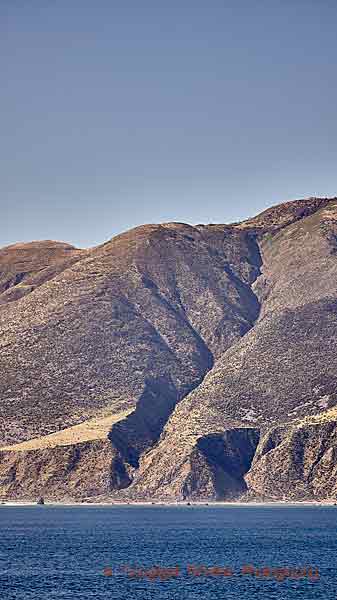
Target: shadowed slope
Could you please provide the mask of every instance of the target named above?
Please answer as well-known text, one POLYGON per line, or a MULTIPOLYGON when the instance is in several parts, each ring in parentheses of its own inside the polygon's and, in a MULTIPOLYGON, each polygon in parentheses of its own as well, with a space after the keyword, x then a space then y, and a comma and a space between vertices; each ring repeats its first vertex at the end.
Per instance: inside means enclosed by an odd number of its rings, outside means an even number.
POLYGON ((22 299, 4 306, 0 311, 0 359, 2 371, 0 417, 2 447, 34 438, 36 447, 40 447, 40 438, 95 418, 102 419, 124 411, 129 415, 111 429, 110 439, 120 459, 134 468, 141 454, 157 440, 176 403, 200 383, 206 372, 213 366, 214 356, 219 355, 251 327, 259 313, 259 305, 246 280, 259 274, 260 257, 255 241, 245 232, 230 233, 230 245, 226 228, 212 242, 207 233, 187 225, 173 224, 139 227, 87 252, 85 256, 22 299), (239 257, 245 247, 245 257, 237 267, 233 258, 233 244, 240 246, 239 257), (240 270, 244 271, 244 277, 240 280, 240 270))
MULTIPOLYGON (((193 470, 193 453, 202 438, 226 432, 228 428, 248 426, 264 429, 272 422, 286 421, 317 412, 337 404, 337 262, 336 258, 337 222, 337 201, 332 201, 316 213, 286 227, 274 235, 264 236, 259 243, 263 260, 262 274, 252 286, 262 302, 260 316, 254 327, 220 357, 201 385, 181 402, 170 419, 157 446, 143 459, 133 489, 135 495, 149 493, 182 498, 185 480, 193 470)), ((217 495, 214 487, 209 492, 210 497, 217 495)))
MULTIPOLYGON (((311 199, 277 206, 242 224, 195 226, 173 223, 138 227, 80 255, 25 296, 0 307, 0 352, 1 382, 0 425, 2 450, 0 464, 0 492, 20 498, 34 493, 42 486, 44 494, 78 497, 117 493, 122 497, 234 497, 246 492, 250 466, 260 434, 279 421, 287 422, 335 406, 337 357, 336 200, 311 199), (93 433, 87 420, 110 424, 109 428, 93 433), (105 474, 103 480, 97 476, 97 464, 105 474), (15 445, 30 440, 30 448, 15 445), (72 439, 73 426, 81 428, 72 439)), ((26 272, 16 265, 17 272, 26 272)))

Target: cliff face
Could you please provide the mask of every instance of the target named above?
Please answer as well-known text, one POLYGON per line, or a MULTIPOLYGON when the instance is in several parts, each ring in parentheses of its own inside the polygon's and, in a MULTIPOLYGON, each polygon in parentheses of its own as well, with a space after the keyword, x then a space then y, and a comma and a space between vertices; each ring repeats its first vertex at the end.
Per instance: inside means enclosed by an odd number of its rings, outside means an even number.
POLYGON ((47 497, 194 498, 236 498, 244 495, 298 498, 333 496, 337 491, 325 472, 324 461, 334 462, 333 422, 298 426, 303 419, 332 410, 337 401, 337 199, 311 199, 275 206, 255 218, 235 225, 188 225, 176 223, 143 226, 116 237, 101 246, 83 252, 53 241, 11 246, 0 251, 0 395, 0 493, 5 497, 33 497, 42 491, 47 497), (302 448, 303 467, 298 466, 296 443, 302 448), (263 454, 273 439, 284 441, 263 454), (315 464, 314 475, 306 476, 311 462, 315 464), (322 463, 321 452, 326 443, 328 454, 322 463), (274 476, 281 479, 278 485, 271 484, 274 476), (280 467, 287 465, 281 478, 280 467))
POLYGON ((336 408, 312 418, 308 418, 302 421, 274 427, 265 434, 258 447, 249 473, 246 477, 247 487, 252 495, 258 497, 293 499, 301 499, 305 500, 313 498, 321 499, 328 498, 336 498, 337 492, 337 415, 336 408))

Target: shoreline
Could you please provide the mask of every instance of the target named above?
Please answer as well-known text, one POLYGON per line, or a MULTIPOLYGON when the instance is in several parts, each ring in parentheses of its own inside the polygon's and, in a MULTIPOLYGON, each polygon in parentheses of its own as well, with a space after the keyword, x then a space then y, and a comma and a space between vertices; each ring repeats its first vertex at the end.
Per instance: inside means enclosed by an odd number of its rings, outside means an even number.
POLYGON ((299 501, 284 501, 280 500, 270 501, 257 501, 245 502, 223 501, 167 501, 134 501, 126 502, 118 501, 108 502, 104 501, 100 502, 51 501, 45 500, 45 504, 41 505, 31 501, 1 501, 0 507, 78 507, 102 507, 106 508, 121 507, 163 507, 167 508, 194 507, 244 507, 248 508, 261 507, 321 507, 337 506, 337 503, 333 501, 319 501, 315 500, 299 501))

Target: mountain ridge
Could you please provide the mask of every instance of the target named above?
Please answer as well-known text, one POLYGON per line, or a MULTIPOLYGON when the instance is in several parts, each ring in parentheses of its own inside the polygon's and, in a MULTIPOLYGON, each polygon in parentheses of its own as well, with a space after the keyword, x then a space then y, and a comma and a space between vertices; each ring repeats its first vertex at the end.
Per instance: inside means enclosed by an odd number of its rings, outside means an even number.
MULTIPOLYGON (((194 226, 178 223, 141 226, 121 234, 99 246, 83 251, 63 243, 34 242, 33 255, 22 270, 22 257, 10 258, 8 248, 0 249, 0 279, 7 287, 0 296, 0 362, 2 369, 0 421, 0 494, 5 498, 25 498, 41 493, 57 498, 109 497, 114 498, 236 498, 245 495, 270 493, 267 471, 258 460, 261 439, 278 426, 293 427, 292 422, 333 408, 337 402, 334 355, 337 324, 337 198, 313 198, 281 204, 239 224, 194 226), (91 420, 107 423, 103 434, 80 434, 72 444, 72 428, 81 427, 91 420), (58 434, 61 441, 52 447, 34 441, 58 434), (106 473, 102 481, 95 465, 106 473), (66 450, 61 436, 68 439, 66 450)), ((269 460, 269 468, 276 473, 279 459, 274 451, 274 462, 269 460)), ((336 492, 331 482, 322 487, 325 495, 336 492)), ((286 495, 291 482, 291 476, 278 493, 286 495)), ((316 485, 308 494, 322 493, 316 485)), ((320 436, 327 436, 324 424, 320 436)))

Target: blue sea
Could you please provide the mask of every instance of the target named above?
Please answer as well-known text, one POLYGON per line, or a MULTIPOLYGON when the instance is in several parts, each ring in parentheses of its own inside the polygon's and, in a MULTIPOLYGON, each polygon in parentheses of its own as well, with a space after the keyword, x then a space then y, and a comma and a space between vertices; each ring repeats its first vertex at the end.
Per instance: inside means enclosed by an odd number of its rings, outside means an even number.
POLYGON ((0 507, 0 598, 6 600, 217 600, 286 600, 337 599, 337 507, 247 506, 195 506, 169 507, 161 506, 65 507, 47 506, 0 507))

